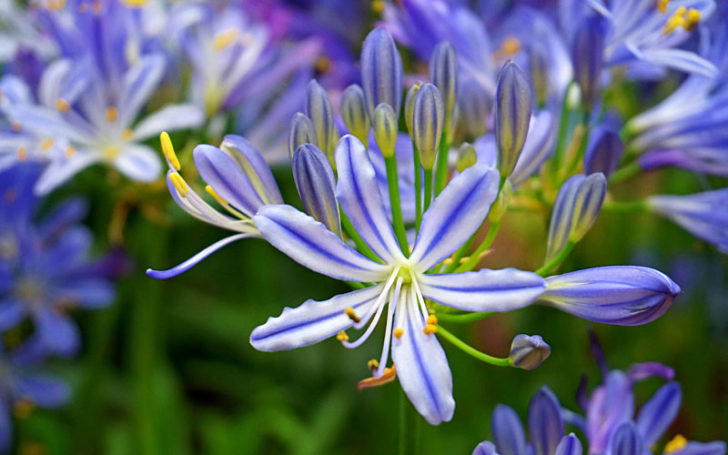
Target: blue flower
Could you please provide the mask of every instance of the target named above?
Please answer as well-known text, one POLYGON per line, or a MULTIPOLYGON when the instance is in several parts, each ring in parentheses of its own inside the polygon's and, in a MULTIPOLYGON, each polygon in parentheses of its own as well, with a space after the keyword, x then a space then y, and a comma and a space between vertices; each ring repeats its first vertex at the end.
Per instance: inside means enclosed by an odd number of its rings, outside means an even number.
POLYGON ((64 355, 74 354, 79 344, 79 334, 67 312, 74 307, 93 309, 108 305, 113 299, 114 293, 102 261, 90 261, 87 256, 91 246, 92 238, 88 230, 77 224, 85 212, 85 205, 79 199, 69 200, 39 222, 32 220, 38 200, 32 192, 38 173, 37 166, 17 165, 0 173, 0 331, 6 331, 14 327, 27 318, 32 319, 35 326, 35 336, 47 350, 64 355))

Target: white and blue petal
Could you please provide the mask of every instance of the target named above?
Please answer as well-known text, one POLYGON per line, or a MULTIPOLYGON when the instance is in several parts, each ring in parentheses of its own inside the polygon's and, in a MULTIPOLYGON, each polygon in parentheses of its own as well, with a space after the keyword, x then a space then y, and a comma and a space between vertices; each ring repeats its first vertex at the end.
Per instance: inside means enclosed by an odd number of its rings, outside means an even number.
POLYGON ((117 170, 130 179, 143 182, 151 182, 160 176, 162 168, 160 158, 155 150, 145 145, 129 144, 113 159, 113 164, 117 170))
POLYGON ((133 129, 131 141, 142 141, 151 137, 159 135, 162 131, 174 131, 184 129, 197 127, 201 125, 204 120, 204 113, 198 106, 191 104, 173 104, 164 107, 141 120, 133 129))

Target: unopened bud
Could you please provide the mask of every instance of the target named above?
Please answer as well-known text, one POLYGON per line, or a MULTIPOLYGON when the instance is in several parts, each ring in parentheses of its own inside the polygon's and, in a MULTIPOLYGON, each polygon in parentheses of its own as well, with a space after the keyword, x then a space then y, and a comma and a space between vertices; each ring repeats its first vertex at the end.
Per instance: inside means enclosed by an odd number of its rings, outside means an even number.
POLYGON ((316 144, 332 161, 335 145, 337 139, 333 119, 333 109, 324 88, 314 80, 311 80, 307 88, 305 104, 305 112, 312 122, 316 136, 316 144))
POLYGON ((402 95, 402 65, 401 58, 394 42, 389 32, 382 28, 376 28, 368 34, 363 44, 361 55, 361 67, 362 83, 369 117, 373 119, 374 111, 379 104, 384 103, 389 104, 395 112, 395 117, 399 118, 400 106, 402 95))
POLYGON ((417 94, 414 108, 413 123, 413 141, 420 156, 421 163, 424 169, 433 169, 443 129, 444 113, 443 101, 440 92, 433 84, 427 83, 422 86, 417 94))
POLYGON ((542 362, 550 356, 551 352, 550 346, 544 341, 542 337, 537 335, 531 336, 523 334, 518 334, 512 341, 509 361, 512 366, 526 370, 532 370, 540 366, 542 362))
POLYGON ((455 51, 451 44, 445 41, 438 44, 433 51, 429 64, 429 72, 431 81, 440 90, 443 100, 446 119, 446 124, 451 117, 456 99, 456 81, 457 59, 455 51))
POLYGON ((317 144, 316 134, 313 123, 305 114, 298 112, 294 116, 291 122, 289 137, 289 148, 290 158, 292 159, 295 151, 299 146, 308 143, 317 144))
POLYGON ((469 167, 473 166, 477 161, 477 153, 475 147, 471 144, 466 142, 459 147, 456 162, 456 168, 458 172, 462 172, 469 167))
POLYGON ((511 174, 521 152, 527 135, 531 116, 531 90, 525 73, 512 61, 508 61, 501 70, 498 79, 496 93, 494 130, 498 154, 498 164, 501 175, 505 177, 511 174))
POLYGON ((393 109, 387 104, 384 103, 377 106, 374 113, 373 123, 374 129, 374 135, 376 142, 379 147, 382 154, 385 158, 394 156, 397 137, 397 121, 393 109))
POLYGON ((349 133, 356 137, 363 143, 367 143, 371 124, 366 108, 366 104, 363 90, 358 84, 352 84, 346 88, 342 96, 341 105, 341 113, 349 131, 349 133))
POLYGON ((413 128, 414 108, 417 94, 423 84, 420 82, 415 82, 410 88, 407 92, 404 105, 404 109, 405 123, 409 134, 413 137, 413 128))

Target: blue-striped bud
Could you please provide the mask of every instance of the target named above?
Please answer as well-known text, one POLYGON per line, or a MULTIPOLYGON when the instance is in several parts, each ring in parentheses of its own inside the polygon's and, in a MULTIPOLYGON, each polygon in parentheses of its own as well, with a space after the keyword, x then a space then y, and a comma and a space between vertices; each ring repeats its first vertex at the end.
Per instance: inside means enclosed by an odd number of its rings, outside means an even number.
POLYGON ((590 135, 589 143, 585 153, 584 162, 584 168, 586 173, 602 172, 607 178, 615 171, 624 152, 624 146, 618 133, 602 126, 599 126, 594 129, 590 135))
POLYGON ((405 122, 408 132, 412 138, 413 132, 414 108, 417 94, 422 86, 422 83, 418 81, 413 84, 407 92, 405 99, 404 106, 404 110, 405 122))
POLYGON ((446 118, 445 123, 449 126, 456 100, 456 96, 457 84, 456 79, 457 59, 455 51, 449 42, 444 41, 438 44, 433 51, 429 63, 429 73, 431 82, 437 86, 441 93, 443 100, 446 118))
POLYGON ((389 104, 395 112, 397 118, 399 118, 400 108, 402 97, 402 64, 400 55, 389 32, 381 28, 376 28, 368 34, 363 44, 361 55, 361 67, 362 83, 365 95, 367 110, 371 119, 378 104, 384 103, 389 104))
POLYGON ((542 362, 550 356, 551 352, 550 346, 544 341, 542 337, 537 335, 531 336, 523 334, 518 334, 512 341, 509 359, 510 364, 515 367, 527 370, 532 370, 540 366, 542 362))
POLYGON ((575 33, 572 48, 572 61, 576 81, 580 87, 585 109, 589 113, 599 92, 600 78, 604 63, 604 53, 606 29, 601 17, 594 15, 584 19, 575 33))
POLYGON ((493 101, 491 95, 477 82, 473 80, 467 80, 460 84, 458 91, 457 103, 459 115, 458 120, 464 131, 467 138, 473 140, 484 136, 488 130, 488 119, 491 113, 493 106, 493 101))
POLYGON ((443 129, 444 115, 444 108, 441 95, 437 87, 430 83, 422 85, 417 94, 415 102, 413 118, 413 141, 420 156, 421 163, 424 169, 433 169, 443 129))
POLYGON ((331 231, 340 234, 340 216, 335 195, 335 179, 333 170, 326 155, 317 147, 311 144, 304 144, 297 148, 294 154, 292 162, 292 169, 295 183, 303 204, 305 211, 314 218, 322 223, 331 231))
POLYGON ((526 75, 514 61, 508 61, 501 70, 498 78, 496 91, 494 131, 498 153, 498 165, 501 176, 506 177, 511 173, 522 150, 528 131, 531 114, 531 89, 526 75))
POLYGON ((546 261, 553 259, 566 245, 568 241, 577 242, 583 238, 595 221, 600 211, 606 194, 607 182, 605 176, 599 172, 586 177, 582 175, 575 175, 568 179, 559 190, 552 212, 548 235, 546 261))
POLYGON ((333 120, 333 109, 325 90, 316 80, 311 80, 308 85, 306 94, 305 105, 305 113, 311 119, 316 135, 316 144, 333 162, 333 155, 335 146, 338 139, 333 120))
POLYGON ((382 103, 375 109, 373 121, 374 131, 374 136, 377 144, 382 154, 385 158, 394 156, 397 137, 398 133, 397 126, 397 121, 393 109, 387 104, 382 103))
POLYGON ((299 146, 308 143, 315 144, 317 143, 316 134, 313 123, 304 113, 297 112, 292 119, 289 135, 289 152, 291 159, 295 151, 299 146))
POLYGON ((477 152, 475 148, 472 144, 465 142, 459 147, 456 160, 456 169, 458 172, 462 172, 466 169, 476 164, 477 160, 477 152))
POLYGON ((371 124, 366 108, 366 103, 364 93, 361 87, 355 83, 347 87, 343 93, 341 101, 341 113, 344 120, 350 133, 363 143, 367 143, 368 141, 371 124))

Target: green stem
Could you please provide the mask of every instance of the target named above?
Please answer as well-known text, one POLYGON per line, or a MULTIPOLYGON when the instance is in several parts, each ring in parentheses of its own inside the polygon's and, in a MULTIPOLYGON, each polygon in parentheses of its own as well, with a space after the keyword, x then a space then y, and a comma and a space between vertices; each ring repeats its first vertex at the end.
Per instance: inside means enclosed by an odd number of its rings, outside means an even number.
POLYGON ((362 289, 366 287, 368 287, 364 284, 359 282, 347 281, 345 282, 351 287, 355 289, 362 289))
POLYGON ((409 247, 407 241, 401 205, 399 189, 399 182, 397 168, 397 157, 394 155, 385 158, 388 188, 394 230, 401 249, 406 256, 409 254, 409 247))
POLYGON ((415 196, 416 217, 415 226, 416 232, 419 232, 419 228, 421 223, 422 215, 422 169, 419 154, 416 147, 413 142, 414 162, 414 174, 415 196))
POLYGON ((542 267, 535 271, 536 274, 543 276, 545 276, 552 272, 571 252, 576 244, 574 241, 569 240, 559 253, 545 263, 542 267))
POLYGON ((359 235, 351 222, 342 210, 340 210, 341 216, 341 220, 342 226, 344 230, 354 242, 356 246, 358 251, 368 258, 380 263, 382 262, 370 248, 366 244, 359 235))
POLYGON ((454 335, 440 326, 438 326, 437 333, 461 350, 467 354, 477 359, 489 364, 502 367, 510 367, 510 362, 509 358, 500 358, 488 355, 474 348, 458 338, 454 335))
POLYGON ((449 148, 450 148, 448 128, 444 128, 439 147, 436 165, 435 184, 435 197, 444 189, 447 177, 449 148))
POLYGON ((569 164, 568 171, 566 175, 570 175, 576 170, 584 155, 586 150, 590 135, 589 123, 589 119, 590 115, 589 111, 583 111, 581 120, 580 124, 584 129, 584 134, 579 145, 576 155, 574 156, 569 164))
POLYGON ((400 394, 399 417, 399 429, 398 452, 399 455, 408 455, 408 427, 407 423, 409 410, 409 403, 406 395, 403 390, 400 394))
POLYGON ((482 243, 479 246, 470 256, 466 262, 458 266, 455 270, 455 272, 462 272, 467 270, 471 270, 476 266, 479 261, 479 256, 491 246, 496 236, 500 226, 500 222, 492 223, 486 236, 482 243))
POLYGON ((569 122, 570 111, 568 103, 568 97, 569 91, 573 82, 568 85, 564 94, 558 130, 557 142, 553 157, 551 161, 551 173, 552 179, 557 175, 563 154, 569 122))
POLYGON ((493 313, 474 313, 456 314, 440 313, 436 313, 436 317, 441 321, 452 323, 468 323, 478 321, 483 319, 491 315, 493 313))
POLYGON ((615 184, 620 183, 633 177, 640 173, 642 169, 638 161, 634 161, 615 171, 609 178, 608 183, 611 185, 615 184))
POLYGON ((609 212, 626 213, 643 211, 648 209, 648 205, 646 200, 640 200, 638 201, 613 201, 604 203, 601 210, 604 212, 609 212))
POLYGON ((433 169, 425 169, 424 172, 424 203, 423 212, 426 211, 429 206, 432 199, 433 169))
POLYGON ((457 268, 460 263, 460 261, 465 255, 469 249, 475 239, 475 233, 456 251, 451 264, 447 265, 441 273, 451 273, 457 268))

